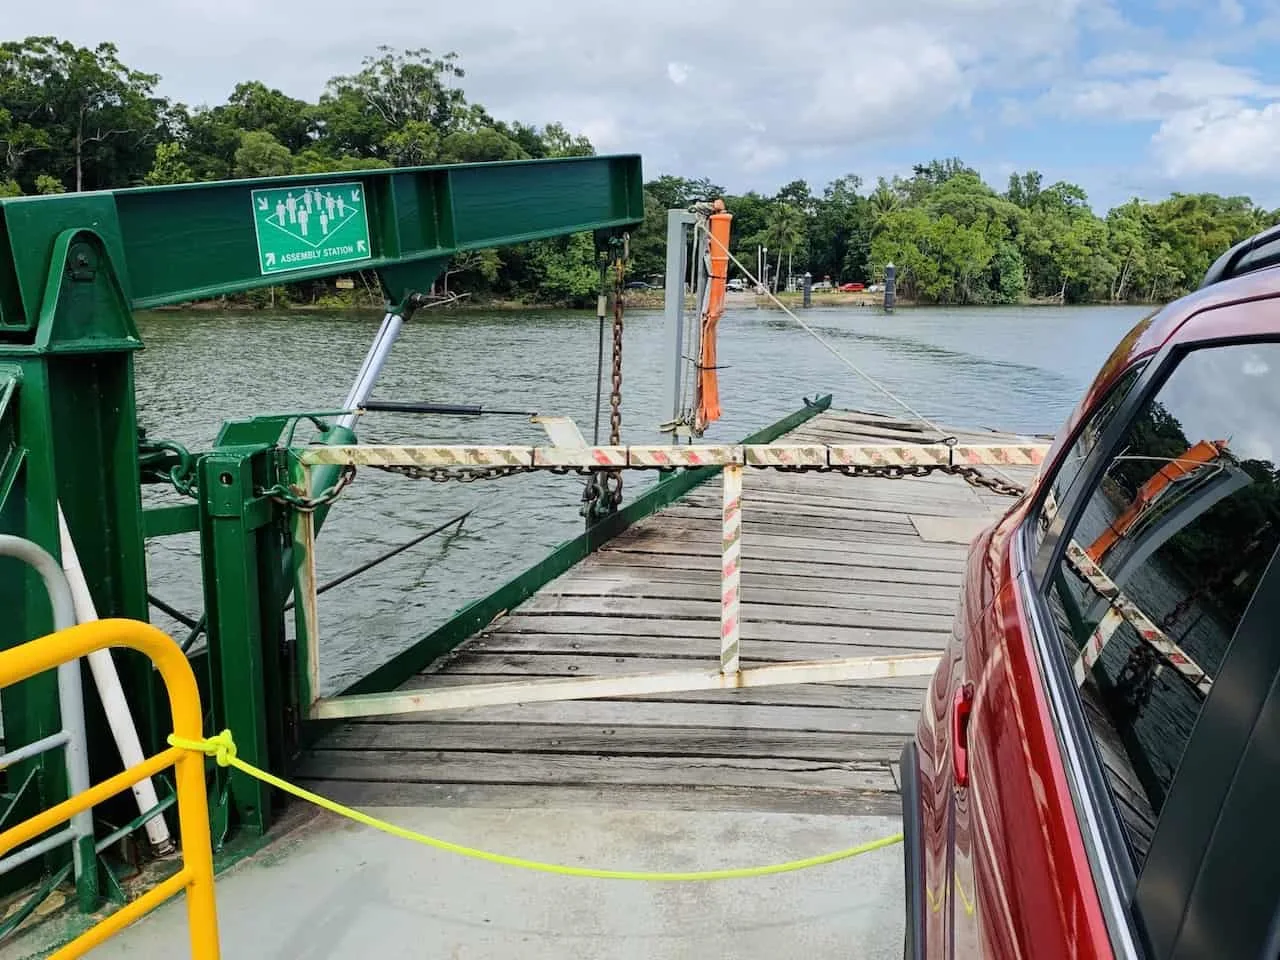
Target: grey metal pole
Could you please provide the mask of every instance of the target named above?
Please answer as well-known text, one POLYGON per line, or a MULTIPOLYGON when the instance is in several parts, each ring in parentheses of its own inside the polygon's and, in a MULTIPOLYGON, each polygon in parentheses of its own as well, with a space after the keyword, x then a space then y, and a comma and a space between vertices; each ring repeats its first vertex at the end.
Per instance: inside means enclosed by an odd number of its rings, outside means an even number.
POLYGON ((695 215, 683 210, 669 210, 667 222, 667 252, 664 285, 664 336, 667 354, 664 375, 666 405, 670 413, 669 422, 678 421, 682 415, 681 396, 685 334, 684 293, 688 252, 687 237, 688 230, 696 221, 695 215))
POLYGON ((810 272, 806 271, 803 282, 803 306, 807 308, 812 307, 812 276, 810 272))
POLYGON ((896 299, 896 269, 893 263, 888 263, 885 268, 884 291, 883 308, 885 313, 892 313, 895 307, 896 299))
POLYGON ((388 356, 403 326, 404 318, 399 312, 388 312, 384 317, 379 330, 365 358, 343 406, 348 412, 337 421, 340 426, 351 430, 359 416, 356 410, 370 397, 388 356))
MULTIPOLYGON (((78 658, 57 667, 59 709, 62 729, 67 735, 63 755, 70 797, 86 793, 90 786, 80 665, 78 658)), ((0 534, 0 555, 9 556, 28 564, 41 576, 50 599, 55 630, 59 631, 76 625, 75 605, 70 585, 58 561, 41 547, 23 538, 0 534)), ((94 862, 92 811, 85 811, 71 818, 70 833, 73 837, 73 863, 79 889, 86 870, 97 870, 94 862)), ((18 856, 34 857, 39 854, 24 852, 9 859, 9 867, 17 865, 14 858, 18 856)), ((96 875, 92 878, 96 888, 96 875)))

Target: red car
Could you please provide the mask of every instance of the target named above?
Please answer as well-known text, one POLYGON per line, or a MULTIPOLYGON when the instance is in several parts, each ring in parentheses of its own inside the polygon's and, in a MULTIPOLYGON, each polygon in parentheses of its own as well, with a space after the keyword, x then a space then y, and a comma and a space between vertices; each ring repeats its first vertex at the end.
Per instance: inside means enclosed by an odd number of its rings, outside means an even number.
POLYGON ((1230 249, 1213 267, 1199 290, 1142 321, 1122 340, 1055 441, 1036 481, 1007 515, 973 542, 952 639, 928 690, 916 734, 902 753, 908 958, 1270 958, 1280 956, 1280 565, 1273 562, 1280 535, 1280 265, 1280 227, 1230 249))

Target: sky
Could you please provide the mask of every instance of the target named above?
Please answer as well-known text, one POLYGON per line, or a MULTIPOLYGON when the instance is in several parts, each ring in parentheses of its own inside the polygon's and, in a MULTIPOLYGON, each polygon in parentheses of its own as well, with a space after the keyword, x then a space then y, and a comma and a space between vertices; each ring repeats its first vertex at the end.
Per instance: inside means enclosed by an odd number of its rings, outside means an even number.
POLYGON ((237 81, 255 79, 314 102, 332 75, 354 72, 379 45, 459 53, 467 96, 499 118, 542 124, 557 121, 590 137, 600 153, 641 153, 647 178, 663 173, 709 178, 732 192, 773 190, 799 177, 816 187, 850 172, 869 183, 930 159, 959 156, 1001 189, 1012 171, 1038 168, 1049 182, 1067 180, 1084 186, 1099 213, 1134 196, 1156 199, 1174 190, 1248 194, 1268 209, 1280 203, 1280 0, 721 0, 603 3, 598 0, 476 0, 427 4, 410 0, 309 0, 301 4, 251 0, 66 0, 45 4, 6 1, 4 39, 47 33, 84 45, 112 40, 129 66, 161 75, 160 93, 190 105, 223 102, 237 81))

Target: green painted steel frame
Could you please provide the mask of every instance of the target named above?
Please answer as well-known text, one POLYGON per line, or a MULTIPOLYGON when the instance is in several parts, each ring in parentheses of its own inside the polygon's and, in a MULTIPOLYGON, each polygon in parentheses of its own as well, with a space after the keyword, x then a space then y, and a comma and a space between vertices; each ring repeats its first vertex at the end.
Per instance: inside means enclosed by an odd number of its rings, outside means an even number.
MULTIPOLYGON (((679 470, 664 474, 661 480, 627 505, 578 536, 560 545, 548 556, 486 596, 461 609, 451 619, 406 650, 343 691, 341 696, 391 691, 487 625, 502 612, 510 610, 635 523, 674 502, 694 488, 719 474, 720 467, 679 470)), ((806 402, 803 408, 742 440, 745 444, 770 443, 830 407, 833 398, 829 394, 806 402)), ((327 721, 307 723, 303 739, 311 740, 330 725, 327 721)), ((307 646, 304 633, 298 634, 298 672, 306 673, 305 653, 307 646)))
POLYGON ((425 290, 440 267, 458 251, 505 245, 579 232, 628 229, 643 220, 641 158, 629 155, 410 168, 143 188, 0 201, 0 337, 19 339, 35 330, 46 299, 46 282, 57 259, 50 251, 62 233, 93 229, 115 269, 127 304, 137 310, 240 292, 251 288, 365 270, 378 270, 390 301, 399 302, 413 289, 425 290), (368 202, 371 254, 368 260, 262 275, 250 194, 256 189, 351 181, 362 183, 368 202))
MULTIPOLYGON (((258 494, 281 477, 278 440, 251 445, 226 435, 198 461, 200 502, 141 510, 133 353, 142 347, 131 311, 360 270, 376 270, 392 304, 426 288, 455 252, 581 232, 620 232, 643 218, 641 162, 636 155, 369 171, 0 200, 0 530, 25 536, 59 557, 57 508, 62 504, 99 615, 148 619, 144 538, 199 530, 211 637, 208 656, 199 656, 214 723, 233 726, 247 758, 277 770, 298 729, 289 730, 292 671, 281 612, 288 586, 290 544, 278 509, 258 494), (372 256, 368 260, 262 275, 250 199, 252 189, 357 180, 367 196, 372 256)), ((51 630, 49 605, 29 572, 0 563, 0 649, 25 642, 51 630)), ((20 744, 50 734, 57 725, 56 685, 51 674, 0 691, 7 740, 20 744)), ((118 663, 146 751, 155 751, 168 727, 167 711, 147 663, 122 655, 118 663)), ((3 778, 37 786, 18 803, 20 816, 65 797, 62 770, 47 755, 9 768, 3 778)), ((220 783, 241 822, 261 831, 270 820, 266 796, 256 783, 220 783)), ((95 778, 117 763, 96 696, 86 698, 95 778)))

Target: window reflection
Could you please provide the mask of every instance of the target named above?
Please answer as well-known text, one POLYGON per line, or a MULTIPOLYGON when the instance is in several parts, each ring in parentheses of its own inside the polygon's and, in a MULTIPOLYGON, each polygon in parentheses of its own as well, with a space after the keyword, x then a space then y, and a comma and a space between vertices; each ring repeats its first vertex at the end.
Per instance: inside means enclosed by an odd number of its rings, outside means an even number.
POLYGON ((1275 460, 1280 444, 1280 344, 1243 344, 1197 350, 1187 356, 1133 423, 1073 531, 1071 552, 1054 573, 1049 599, 1065 652, 1076 676, 1098 748, 1137 856, 1141 859, 1198 713, 1242 616, 1277 545, 1280 496, 1275 460))

